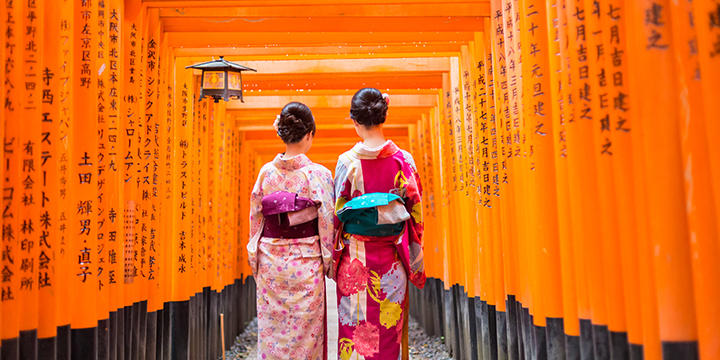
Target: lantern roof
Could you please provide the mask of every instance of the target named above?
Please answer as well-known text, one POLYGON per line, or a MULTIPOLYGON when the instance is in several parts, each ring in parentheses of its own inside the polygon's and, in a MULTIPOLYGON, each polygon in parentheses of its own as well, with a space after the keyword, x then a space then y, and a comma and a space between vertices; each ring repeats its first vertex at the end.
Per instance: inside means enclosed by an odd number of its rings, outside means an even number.
POLYGON ((186 69, 189 68, 205 70, 223 70, 246 71, 250 71, 257 72, 257 70, 225 60, 223 55, 217 60, 215 60, 197 64, 186 66, 186 69))

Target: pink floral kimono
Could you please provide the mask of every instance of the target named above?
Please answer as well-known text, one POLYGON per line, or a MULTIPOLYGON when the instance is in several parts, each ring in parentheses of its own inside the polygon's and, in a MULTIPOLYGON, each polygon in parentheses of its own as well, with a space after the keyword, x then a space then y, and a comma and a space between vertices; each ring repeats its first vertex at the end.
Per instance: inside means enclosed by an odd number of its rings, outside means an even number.
MULTIPOLYGON (((343 360, 387 360, 408 359, 407 335, 408 295, 408 280, 421 289, 425 283, 422 239, 423 227, 420 179, 412 156, 389 140, 379 148, 370 149, 359 143, 352 149, 339 157, 335 175, 336 213, 352 198, 371 193, 392 193, 401 197, 410 216, 402 235, 380 237, 355 235, 340 231, 334 247, 334 264, 337 268, 339 327, 339 357, 343 360)), ((336 226, 341 226, 336 215, 336 226)))
POLYGON ((251 229, 248 247, 249 260, 257 285, 258 341, 258 359, 302 359, 323 360, 327 358, 325 284, 325 275, 333 275, 331 251, 334 237, 333 213, 334 193, 332 174, 327 168, 313 162, 304 154, 285 160, 279 154, 273 161, 263 165, 251 196, 251 229))

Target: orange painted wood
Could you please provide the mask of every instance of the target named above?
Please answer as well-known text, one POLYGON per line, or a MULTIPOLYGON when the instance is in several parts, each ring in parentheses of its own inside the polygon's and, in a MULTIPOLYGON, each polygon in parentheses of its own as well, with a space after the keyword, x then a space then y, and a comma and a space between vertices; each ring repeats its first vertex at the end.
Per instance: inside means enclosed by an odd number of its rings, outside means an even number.
POLYGON ((473 79, 470 72, 474 62, 474 43, 471 42, 472 50, 467 46, 463 46, 460 56, 460 67, 462 106, 462 129, 463 174, 465 186, 465 192, 460 194, 463 198, 464 214, 463 227, 466 231, 464 247, 464 254, 466 265, 465 272, 467 277, 465 289, 469 297, 475 297, 479 292, 477 281, 478 273, 478 266, 475 260, 478 256, 476 243, 481 237, 481 232, 479 227, 477 201, 475 197, 476 192, 475 167, 474 134, 476 130, 474 115, 474 104, 473 100, 474 90, 473 79))
POLYGON ((286 3, 282 4, 253 6, 229 7, 219 11, 213 7, 190 7, 179 8, 165 7, 160 9, 160 16, 164 18, 180 18, 193 17, 200 18, 235 17, 243 19, 252 18, 263 18, 268 17, 279 18, 316 17, 314 18, 333 17, 351 18, 356 17, 420 17, 427 16, 438 17, 467 16, 487 16, 489 12, 489 3, 481 3, 467 1, 449 3, 444 1, 440 7, 438 3, 410 3, 402 4, 392 3, 376 4, 376 6, 368 6, 357 4, 341 4, 333 3, 318 5, 286 3))
POLYGON ((613 138, 610 123, 611 98, 609 91, 611 84, 610 70, 606 68, 606 57, 611 44, 604 42, 602 23, 607 14, 591 1, 585 1, 586 16, 585 23, 587 34, 587 43, 588 67, 591 74, 597 74, 588 80, 591 91, 589 95, 592 114, 593 137, 596 166, 599 212, 600 225, 601 252, 593 251, 596 258, 600 255, 604 274, 604 305, 606 309, 608 330, 616 332, 627 332, 626 314, 622 273, 617 212, 617 204, 614 179, 613 154, 613 138))
POLYGON ((569 105, 567 114, 565 134, 567 142, 568 170, 570 190, 571 222, 577 276, 580 319, 592 320, 600 324, 606 324, 603 309, 596 308, 602 306, 602 292, 600 288, 604 283, 600 280, 603 273, 601 263, 590 259, 591 250, 598 250, 590 246, 600 244, 597 222, 591 215, 593 209, 598 207, 597 201, 596 180, 593 176, 595 167, 592 143, 592 117, 589 97, 580 100, 580 94, 589 94, 589 71, 587 57, 581 58, 576 56, 579 47, 587 49, 586 39, 587 33, 584 27, 585 10, 583 1, 568 0, 565 4, 565 19, 567 23, 568 48, 567 52, 569 68, 567 72, 568 80, 568 90, 566 100, 569 105))
POLYGON ((140 60, 142 32, 143 13, 138 5, 131 2, 124 2, 123 16, 121 19, 123 75, 122 76, 124 95, 120 104, 120 112, 124 120, 123 173, 120 177, 124 183, 124 218, 125 226, 123 235, 125 259, 123 275, 124 279, 124 305, 129 306, 139 301, 139 287, 136 283, 135 269, 139 268, 139 261, 134 252, 139 252, 139 241, 141 228, 138 224, 142 209, 140 203, 142 195, 138 188, 142 163, 140 150, 143 132, 140 99, 141 90, 140 86, 141 80, 139 76, 141 64, 140 60))
POLYGON ((74 44, 73 27, 73 2, 66 2, 61 5, 61 23, 67 26, 60 26, 60 58, 61 64, 59 68, 60 89, 59 94, 60 109, 59 120, 59 171, 60 177, 59 181, 60 187, 58 226, 60 233, 59 246, 57 256, 58 263, 57 272, 58 285, 57 290, 57 325, 62 326, 70 325, 70 284, 71 276, 70 264, 75 258, 70 251, 71 224, 70 220, 71 214, 77 210, 70 204, 71 196, 71 183, 72 179, 71 166, 72 149, 71 144, 73 120, 72 122, 74 92, 72 88, 73 84, 70 80, 73 69, 73 48, 74 44))
POLYGON ((483 227, 482 240, 478 242, 478 252, 481 256, 480 261, 481 290, 480 299, 494 305, 494 289, 492 285, 492 258, 491 249, 488 245, 490 239, 500 234, 500 202, 494 194, 494 190, 497 185, 493 183, 494 176, 493 167, 497 160, 497 136, 495 98, 493 47, 494 38, 490 34, 489 30, 492 26, 490 21, 486 21, 482 33, 476 35, 476 48, 481 47, 476 53, 482 54, 482 58, 477 60, 479 98, 478 102, 480 127, 480 138, 481 152, 480 157, 482 162, 478 167, 482 177, 481 184, 481 203, 483 216, 481 226, 483 227))
POLYGON ((602 19, 603 41, 609 56, 605 56, 606 68, 610 88, 608 97, 613 100, 613 105, 610 109, 610 127, 612 132, 614 177, 617 203, 618 231, 621 252, 628 338, 631 344, 643 344, 643 336, 639 276, 635 213, 635 190, 633 186, 634 174, 633 160, 632 129, 635 121, 631 108, 614 106, 614 99, 630 94, 628 67, 629 63, 627 45, 628 44, 626 3, 622 1, 610 0, 605 7, 608 11, 602 19))
MULTIPOLYGON (((455 185, 453 178, 453 174, 455 171, 455 161, 453 163, 454 145, 450 131, 452 126, 452 108, 453 104, 450 77, 446 73, 443 77, 443 87, 441 91, 441 96, 443 103, 441 112, 442 116, 438 118, 441 147, 444 159, 443 169, 443 196, 446 202, 445 210, 443 216, 443 221, 446 225, 451 223, 450 217, 454 215, 453 210, 448 204, 453 193, 455 185)), ((446 245, 444 254, 447 260, 447 265, 446 276, 447 280, 444 284, 445 290, 449 289, 452 284, 457 283, 457 275, 453 264, 456 260, 456 256, 453 244, 451 240, 454 235, 450 228, 446 227, 444 236, 446 245)))
POLYGON ((650 251, 653 260, 649 265, 654 266, 658 308, 657 313, 661 341, 697 341, 696 317, 692 284, 689 237, 683 187, 682 164, 679 125, 676 119, 679 102, 673 89, 677 86, 677 71, 673 62, 673 51, 677 51, 672 41, 669 1, 640 1, 633 6, 631 18, 635 25, 635 44, 642 44, 637 54, 640 65, 632 69, 637 82, 642 86, 644 93, 638 97, 638 111, 643 134, 642 146, 644 151, 643 163, 646 173, 645 177, 649 246, 643 251, 650 251))
POLYGON ((108 104, 106 108, 107 134, 107 159, 106 164, 108 173, 105 186, 107 195, 108 229, 106 268, 108 272, 109 302, 109 310, 114 311, 124 306, 124 234, 125 230, 124 215, 125 206, 124 202, 125 186, 124 176, 125 162, 125 124, 121 111, 121 107, 124 84, 123 79, 121 52, 122 5, 122 0, 110 0, 106 9, 108 41, 107 45, 108 77, 105 94, 108 104))
POLYGON ((144 83, 145 87, 142 105, 144 109, 143 125, 144 129, 143 158, 146 166, 142 169, 143 177, 142 181, 144 210, 141 216, 141 223, 144 229, 140 246, 141 253, 145 262, 140 265, 141 276, 147 278, 147 289, 148 313, 161 309, 162 304, 158 276, 157 257, 159 253, 154 245, 163 238, 158 237, 160 226, 159 199, 157 198, 160 184, 160 168, 156 165, 160 159, 160 151, 159 122, 162 115, 159 98, 161 81, 159 69, 160 65, 161 41, 160 27, 157 9, 150 9, 147 13, 147 31, 143 45, 144 65, 144 83))
MULTIPOLYGON (((7 34, 3 35, 0 35, 0 61, 6 62, 5 52, 6 38, 7 34)), ((0 2, 0 26, 6 29, 5 19, 3 17, 7 15, 6 2, 0 2)), ((5 142, 5 110, 0 111, 0 136, 5 142)), ((0 86, 0 103, 5 104, 6 94, 5 83, 3 82, 0 86)), ((4 167, 0 165, 0 181, 5 186, 4 167)), ((2 306, 3 300, 0 296, 0 329, 2 328, 3 320, 2 306)), ((0 339, 4 339, 4 331, 0 330, 0 339)), ((5 264, 0 257, 0 265, 4 268, 5 264)), ((4 239, 0 238, 0 244, 4 244, 4 239)), ((0 295, 4 287, 0 286, 0 295)), ((6 77, 8 75, 4 73, 6 77)), ((4 149, 3 154, 4 156, 4 149)))
POLYGON ((690 242, 690 254, 691 258, 700 358, 707 359, 720 357, 720 347, 715 342, 715 334, 720 333, 720 307, 710 300, 720 296, 720 282, 716 281, 717 274, 720 274, 720 253, 717 246, 718 238, 718 228, 714 198, 715 194, 712 185, 711 161, 708 145, 706 121, 702 84, 703 80, 697 47, 697 28, 694 21, 693 4, 687 2, 670 4, 670 18, 672 22, 672 42, 677 45, 675 60, 679 102, 679 134, 682 151, 682 163, 685 188, 685 202, 690 242))
POLYGON ((527 136, 532 139, 531 151, 532 157, 530 171, 535 173, 535 191, 537 198, 536 204, 541 204, 544 210, 537 213, 538 259, 536 270, 542 276, 539 280, 543 311, 546 317, 563 318, 562 277, 559 235, 558 200, 556 185, 554 126, 553 120, 554 112, 552 95, 550 58, 554 53, 550 45, 549 31, 548 10, 543 1, 526 0, 520 3, 526 15, 520 19, 525 22, 520 28, 524 32, 523 63, 524 112, 527 124, 527 136))
MULTIPOLYGON (((269 0, 271 1, 259 0, 252 1, 244 0, 215 0, 214 4, 219 7, 252 6, 250 7, 265 6, 272 6, 287 5, 287 0, 269 0)), ((151 1, 144 1, 148 7, 179 7, 183 8, 190 7, 207 7, 208 2, 204 0, 153 0, 151 1)), ((380 3, 376 0, 369 1, 365 0, 343 0, 339 1, 327 0, 311 0, 303 2, 306 5, 328 5, 333 4, 342 6, 349 5, 375 5, 380 3)), ((455 0, 438 2, 437 0, 398 0, 394 3, 401 4, 433 4, 436 6, 439 4, 467 3, 467 0, 453 1, 455 0)))
POLYGON ((715 358, 720 356, 720 347, 714 342, 714 334, 719 333, 718 320, 720 316, 720 308, 709 300, 720 296, 720 282, 714 280, 720 270, 720 253, 717 249, 718 238, 717 211, 713 198, 717 196, 713 190, 712 181, 711 161, 708 143, 707 121, 705 112, 702 83, 709 80, 703 78, 697 44, 697 28, 692 3, 670 3, 673 44, 678 44, 675 51, 680 54, 674 57, 678 82, 679 104, 679 132, 682 151, 682 159, 685 188, 685 202, 690 240, 690 254, 692 261, 693 279, 700 358, 715 358))
POLYGON ((568 169, 566 137, 566 116, 569 106, 566 102, 568 90, 568 75, 561 70, 567 68, 567 58, 561 50, 567 47, 567 28, 565 20, 565 0, 557 0, 548 4, 548 17, 553 26, 548 33, 549 37, 549 53, 550 86, 552 105, 552 133, 554 145, 558 225, 558 235, 561 266, 562 292, 564 327, 565 334, 572 336, 580 336, 579 324, 578 301, 574 251, 570 221, 570 196, 568 188, 568 169))
POLYGON ((230 17, 215 17, 211 20, 203 17, 193 18, 169 18, 162 20, 166 31, 176 33, 195 32, 252 32, 277 33, 298 32, 308 33, 341 32, 353 33, 362 32, 383 32, 387 33, 402 32, 430 32, 441 31, 445 32, 458 31, 472 31, 482 26, 482 17, 429 17, 299 17, 287 18, 265 17, 244 18, 230 17))
POLYGON ((96 280, 97 286, 97 300, 96 315, 97 319, 108 319, 110 308, 109 268, 110 232, 110 212, 109 199, 112 195, 108 191, 108 178, 112 176, 109 167, 109 118, 107 113, 109 109, 109 91, 110 69, 108 48, 104 46, 110 43, 109 36, 109 2, 98 3, 98 12, 95 21, 98 32, 94 38, 98 68, 103 70, 97 72, 96 100, 93 105, 96 109, 97 139, 98 168, 97 179, 97 219, 98 223, 97 236, 97 248, 98 264, 96 280))
POLYGON ((70 143, 73 149, 70 159, 70 198, 72 204, 77 204, 75 211, 71 211, 69 216, 70 224, 70 300, 71 328, 76 329, 90 328, 97 326, 97 317, 95 311, 86 311, 96 307, 97 291, 97 277, 99 261, 97 254, 97 236, 99 228, 97 212, 98 204, 97 200, 98 172, 97 109, 93 106, 87 108, 83 105, 95 103, 97 96, 97 73, 90 69, 96 69, 97 60, 93 52, 97 50, 97 43, 94 37, 97 33, 97 4, 75 2, 73 30, 72 34, 76 39, 73 52, 73 68, 70 76, 73 82, 73 107, 78 108, 85 107, 84 111, 76 111, 73 116, 72 138, 70 143))
POLYGON ((720 170, 720 124, 710 119, 718 119, 718 110, 713 105, 713 101, 720 93, 720 73, 718 65, 720 60, 718 56, 718 36, 720 36, 720 29, 717 25, 717 8, 720 3, 716 0, 693 1, 694 16, 696 28, 698 52, 698 59, 700 63, 706 124, 709 151, 711 160, 710 169, 712 175, 716 214, 716 223, 720 223, 720 195, 720 170))
MULTIPOLYGON (((507 202, 503 207, 506 212, 502 219, 503 227, 503 242, 495 241, 495 274, 502 270, 508 275, 504 281, 504 289, 496 288, 497 307, 504 308, 505 294, 515 295, 525 308, 532 309, 532 298, 529 293, 530 289, 530 273, 524 268, 532 265, 526 256, 531 245, 526 240, 525 227, 517 227, 517 219, 524 217, 524 201, 526 201, 522 182, 518 181, 521 176, 521 160, 515 161, 521 155, 520 118, 521 120, 520 106, 521 88, 519 83, 521 71, 520 63, 521 55, 517 44, 521 42, 518 38, 516 19, 517 4, 513 1, 502 1, 500 7, 502 14, 501 23, 504 45, 496 49, 496 53, 504 55, 504 63, 497 68, 500 73, 499 83, 502 93, 502 112, 499 118, 499 142, 501 147, 499 157, 501 197, 505 198, 507 202)), ((503 280, 495 279, 496 283, 503 280)))
POLYGON ((176 48, 177 56, 201 57, 216 57, 222 54, 229 57, 231 56, 241 61, 276 60, 296 60, 349 59, 384 58, 404 58, 447 57, 452 56, 459 51, 459 44, 451 42, 437 42, 425 41, 421 43, 394 43, 386 44, 380 43, 360 45, 347 45, 341 44, 334 46, 326 46, 322 43, 314 44, 304 44, 300 46, 269 46, 261 45, 233 47, 225 46, 210 48, 200 45, 189 47, 176 48))
MULTIPOLYGON (((0 285, 0 301, 2 301, 2 339, 11 339, 19 337, 20 321, 20 256, 21 227, 20 214, 22 183, 20 170, 22 165, 20 139, 21 130, 20 123, 11 120, 18 118, 22 113, 22 93, 11 89, 21 88, 22 78, 22 52, 21 23, 17 21, 13 23, 5 23, 6 29, 3 35, 5 44, 4 62, 15 64, 8 69, 5 69, 5 81, 4 125, 5 129, 4 146, 5 168, 3 204, 4 208, 3 223, 4 235, 2 239, 3 249, 6 255, 2 259, 2 271, 3 281, 0 285)), ((18 3, 5 3, 3 17, 8 18, 21 19, 23 10, 22 4, 18 3)))
POLYGON ((180 47, 215 47, 220 46, 224 47, 258 45, 267 46, 329 44, 343 45, 364 44, 376 45, 381 44, 391 44, 405 45, 413 43, 434 42, 442 41, 447 43, 451 42, 468 41, 472 39, 472 32, 440 32, 436 33, 430 32, 417 33, 409 32, 368 32, 359 33, 345 32, 331 32, 310 34, 304 33, 262 33, 234 32, 230 33, 216 32, 189 32, 181 34, 171 33, 169 39, 170 46, 180 47))
POLYGON ((20 117, 27 120, 20 127, 19 145, 20 175, 21 185, 16 188, 19 204, 16 216, 20 216, 20 227, 15 235, 19 245, 14 261, 19 262, 19 268, 15 275, 20 280, 20 287, 17 294, 20 305, 18 311, 23 314, 20 318, 20 331, 37 329, 39 324, 38 310, 40 245, 41 230, 40 225, 42 174, 40 169, 41 151, 40 147, 42 120, 42 84, 40 79, 43 54, 43 47, 38 45, 43 43, 43 4, 22 3, 22 21, 17 20, 24 30, 17 34, 20 44, 17 50, 22 49, 22 63, 15 63, 15 71, 20 71, 22 78, 16 89, 23 90, 18 108, 20 117))
POLYGON ((46 23, 43 27, 43 59, 39 86, 42 88, 41 112, 45 118, 41 118, 41 138, 37 148, 41 153, 39 168, 41 184, 40 214, 38 226, 39 235, 38 240, 39 253, 37 263, 38 268, 39 310, 38 338, 53 338, 57 332, 56 314, 57 310, 57 294, 59 289, 58 274, 59 267, 57 262, 60 243, 58 223, 60 199, 60 175, 59 170, 60 146, 59 142, 60 102, 60 36, 58 28, 46 24, 57 24, 61 21, 60 3, 45 2, 43 8, 43 18, 46 23))
POLYGON ((171 271, 172 284, 171 301, 183 301, 189 299, 191 290, 190 235, 191 220, 190 215, 192 209, 190 199, 187 195, 191 187, 188 168, 191 160, 190 145, 194 118, 193 114, 194 104, 194 90, 192 74, 184 68, 190 63, 181 59, 176 59, 175 66, 175 82, 173 88, 175 92, 176 110, 172 131, 174 132, 173 151, 175 155, 172 159, 174 169, 172 182, 173 190, 172 195, 173 213, 171 271))
MULTIPOLYGON (((502 14, 497 13, 493 16, 492 27, 484 30, 488 34, 494 34, 491 44, 493 48, 491 52, 493 56, 495 107, 495 123, 491 118, 490 132, 491 136, 495 136, 491 153, 492 165, 493 196, 499 196, 501 213, 499 223, 502 227, 493 233, 493 237, 487 240, 486 246, 489 252, 488 264, 492 275, 488 284, 491 289, 488 299, 488 304, 497 305, 505 300, 504 293, 518 295, 517 288, 514 254, 510 249, 516 238, 511 225, 510 218, 512 210, 505 179, 507 164, 506 160, 507 150, 505 144, 505 125, 509 116, 509 96, 507 78, 506 37, 504 33, 504 24, 502 14), (506 280, 497 279, 496 271, 505 271, 507 276, 506 280), (495 263, 499 259, 498 255, 507 257, 505 262, 495 263), (498 234, 501 234, 501 246, 493 239, 498 239, 498 234), (506 263, 507 267, 503 268, 506 263)), ((501 8, 502 1, 493 2, 493 8, 501 8)))

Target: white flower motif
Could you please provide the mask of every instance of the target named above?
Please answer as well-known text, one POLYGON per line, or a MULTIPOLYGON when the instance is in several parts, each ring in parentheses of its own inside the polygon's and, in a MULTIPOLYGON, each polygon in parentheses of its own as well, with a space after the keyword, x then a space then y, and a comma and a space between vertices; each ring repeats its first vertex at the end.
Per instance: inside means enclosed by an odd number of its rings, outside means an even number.
POLYGON ((383 93, 382 96, 385 101, 387 104, 388 106, 390 102, 389 98, 389 94, 387 93, 383 93))
POLYGON ((381 277, 381 288, 386 295, 386 298, 390 301, 396 303, 401 303, 405 298, 407 279, 403 265, 399 262, 395 262, 389 271, 381 277))
POLYGON ((279 129, 279 123, 281 116, 279 115, 278 114, 273 124, 273 126, 276 132, 277 133, 279 129))

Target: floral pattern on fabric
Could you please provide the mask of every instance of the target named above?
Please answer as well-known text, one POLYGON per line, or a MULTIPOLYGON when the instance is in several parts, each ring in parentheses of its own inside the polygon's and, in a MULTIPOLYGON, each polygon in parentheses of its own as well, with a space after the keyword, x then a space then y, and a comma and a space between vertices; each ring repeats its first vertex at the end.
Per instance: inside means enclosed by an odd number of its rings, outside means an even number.
POLYGON ((328 169, 312 162, 303 154, 284 161, 279 154, 273 161, 262 167, 251 196, 250 239, 257 239, 256 251, 249 253, 249 262, 257 283, 258 339, 258 356, 262 359, 302 359, 323 360, 327 358, 326 343, 326 332, 325 275, 332 275, 332 246, 334 238, 333 210, 334 206, 334 191, 332 175, 328 169), (318 203, 318 236, 302 237, 290 239, 262 237, 264 222, 262 211, 262 197, 277 191, 292 192, 318 203))
MULTIPOLYGON (((422 189, 412 156, 399 148, 391 141, 387 141, 384 145, 376 149, 369 149, 361 144, 340 156, 335 173, 336 211, 353 198, 369 193, 382 192, 395 194, 403 198, 406 208, 411 217, 406 223, 406 231, 400 236, 377 237, 356 235, 338 232, 333 256, 334 266, 337 270, 339 323, 339 355, 342 360, 385 360, 408 359, 407 344, 402 341, 407 330, 405 318, 408 310, 407 289, 409 281, 419 288, 424 286, 425 280, 422 244, 423 225, 422 208, 422 189)), ((341 225, 336 215, 335 220, 336 227, 341 225)))
POLYGON ((340 265, 339 274, 337 278, 337 285, 340 293, 346 296, 352 295, 365 290, 369 274, 369 269, 362 264, 362 262, 357 259, 350 262, 345 262, 340 265))

